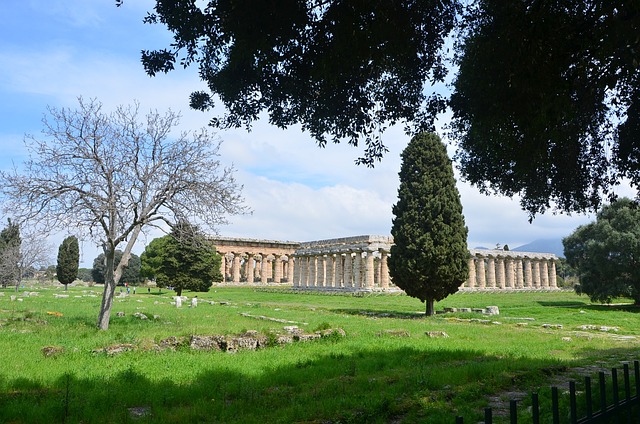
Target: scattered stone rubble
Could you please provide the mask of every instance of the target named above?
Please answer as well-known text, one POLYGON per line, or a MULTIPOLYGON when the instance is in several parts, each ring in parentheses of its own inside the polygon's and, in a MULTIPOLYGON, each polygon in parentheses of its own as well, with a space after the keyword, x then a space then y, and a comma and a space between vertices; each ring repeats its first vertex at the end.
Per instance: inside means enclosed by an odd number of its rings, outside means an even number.
POLYGON ((488 306, 485 308, 459 308, 447 307, 440 311, 436 311, 436 314, 453 313, 480 313, 486 315, 499 315, 499 306, 488 306))
MULTIPOLYGON (((340 328, 334 328, 308 333, 296 326, 285 326, 283 334, 276 334, 264 335, 255 330, 249 330, 243 333, 235 335, 192 335, 188 337, 172 336, 162 340, 158 344, 154 344, 150 349, 158 351, 167 350, 175 350, 181 347, 187 347, 193 350, 206 351, 236 352, 242 350, 255 350, 275 345, 282 345, 297 342, 306 342, 332 336, 346 337, 345 331, 340 328)), ((120 344, 94 350, 93 353, 105 353, 109 356, 128 351, 135 350, 136 346, 132 344, 120 344)))

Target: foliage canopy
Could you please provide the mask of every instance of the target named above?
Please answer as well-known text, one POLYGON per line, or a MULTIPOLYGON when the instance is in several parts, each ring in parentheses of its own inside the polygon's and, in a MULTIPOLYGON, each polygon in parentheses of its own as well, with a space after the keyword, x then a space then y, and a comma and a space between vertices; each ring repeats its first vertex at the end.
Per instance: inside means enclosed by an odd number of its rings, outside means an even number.
MULTIPOLYGON (((130 285, 136 286, 140 284, 144 279, 141 273, 141 258, 137 255, 131 252, 130 258, 126 266, 123 267, 121 276, 119 280, 120 285, 126 283, 130 285)), ((105 282, 106 265, 105 254, 101 253, 94 259, 91 274, 92 279, 95 283, 104 284, 105 282)), ((118 262, 122 259, 123 253, 121 250, 116 250, 115 255, 115 261, 118 262)))
POLYGON ((563 241, 567 263, 578 271, 580 284, 576 286, 577 292, 588 294, 592 301, 608 302, 617 297, 628 297, 634 299, 636 304, 640 304, 640 206, 630 199, 622 198, 606 206, 597 214, 596 221, 579 227, 563 241))
MULTIPOLYGON (((178 226, 168 235, 153 240, 146 248, 141 257, 143 269, 143 273, 146 277, 155 279, 159 287, 173 287, 179 297, 184 289, 207 293, 213 282, 222 281, 222 276, 220 272, 221 258, 216 252, 214 247, 210 245, 202 235, 186 239, 180 235, 182 227, 178 226)), ((195 232, 193 229, 189 229, 189 233, 195 232)))
POLYGON ((363 156, 356 162, 372 165, 387 151, 379 135, 390 125, 403 122, 411 135, 433 128, 434 118, 449 105, 453 111, 452 136, 458 143, 457 158, 464 178, 484 191, 522 196, 521 206, 532 216, 553 207, 569 212, 596 209, 612 187, 626 176, 636 188, 640 183, 640 74, 636 71, 640 60, 640 3, 621 0, 606 1, 578 0, 549 1, 457 0, 392 0, 352 1, 322 0, 255 2, 247 0, 156 0, 154 9, 144 21, 167 26, 175 41, 168 48, 142 51, 142 64, 149 75, 172 71, 178 62, 182 67, 196 66, 208 90, 191 93, 191 107, 205 111, 221 101, 227 111, 214 117, 210 124, 219 128, 248 126, 266 112, 271 123, 284 129, 297 123, 323 146, 329 141, 366 144, 363 156), (445 80, 450 58, 458 69, 450 99, 434 85, 445 80), (453 43, 455 56, 448 54, 453 43))

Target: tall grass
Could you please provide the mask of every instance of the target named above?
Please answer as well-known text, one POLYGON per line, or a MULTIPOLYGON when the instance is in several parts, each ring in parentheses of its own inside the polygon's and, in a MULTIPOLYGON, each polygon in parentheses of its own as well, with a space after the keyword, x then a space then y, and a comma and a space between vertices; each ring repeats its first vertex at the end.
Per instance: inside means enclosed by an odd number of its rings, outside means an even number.
POLYGON ((640 333, 639 318, 635 308, 627 305, 610 306, 596 305, 572 293, 459 293, 444 300, 436 308, 500 306, 500 316, 487 317, 474 314, 444 314, 425 319, 421 302, 405 296, 372 295, 363 297, 292 293, 284 291, 218 287, 206 294, 199 293, 199 307, 176 309, 168 292, 141 293, 115 300, 110 330, 101 332, 94 327, 101 298, 86 288, 70 288, 68 298, 53 297, 63 292, 54 288, 30 289, 40 294, 11 302, 9 290, 0 299, 0 348, 4 366, 0 370, 0 422, 27 423, 54 422, 82 423, 127 422, 155 423, 188 422, 262 423, 267 422, 367 423, 374 422, 453 422, 454 415, 464 415, 466 421, 479 420, 489 398, 546 387, 578 366, 599 364, 606 367, 637 357, 640 333), (254 329, 265 334, 282 330, 286 324, 258 317, 290 321, 309 332, 326 326, 343 328, 348 335, 236 353, 194 351, 186 347, 161 351, 154 347, 161 340, 171 336, 235 334, 254 329), (136 349, 111 356, 100 349, 117 344, 132 344, 136 349), (585 325, 617 327, 617 332, 581 328, 585 325), (449 337, 429 338, 427 331, 443 332, 449 337), (133 316, 137 311, 150 317, 145 321, 133 316), (51 354, 42 354, 45 347, 51 348, 51 354))

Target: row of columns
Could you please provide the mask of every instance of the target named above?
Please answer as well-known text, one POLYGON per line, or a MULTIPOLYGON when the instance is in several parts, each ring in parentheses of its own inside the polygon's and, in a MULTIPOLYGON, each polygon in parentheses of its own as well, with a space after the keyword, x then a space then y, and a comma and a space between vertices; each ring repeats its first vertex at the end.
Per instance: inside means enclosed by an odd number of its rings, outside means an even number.
POLYGON ((232 282, 237 284, 241 282, 245 282, 251 284, 259 282, 265 284, 269 282, 279 283, 291 280, 291 276, 293 269, 290 258, 285 255, 279 255, 259 254, 251 252, 219 252, 223 258, 221 265, 221 272, 224 282, 232 282))
POLYGON ((554 259, 537 258, 501 257, 491 257, 474 256, 469 259, 469 278, 462 287, 466 289, 516 289, 531 288, 552 289, 557 288, 556 271, 554 259))
POLYGON ((391 286, 387 264, 388 252, 382 249, 374 250, 363 250, 356 249, 343 252, 327 253, 310 253, 294 254, 292 258, 294 261, 293 288, 317 288, 364 290, 387 289, 391 286))

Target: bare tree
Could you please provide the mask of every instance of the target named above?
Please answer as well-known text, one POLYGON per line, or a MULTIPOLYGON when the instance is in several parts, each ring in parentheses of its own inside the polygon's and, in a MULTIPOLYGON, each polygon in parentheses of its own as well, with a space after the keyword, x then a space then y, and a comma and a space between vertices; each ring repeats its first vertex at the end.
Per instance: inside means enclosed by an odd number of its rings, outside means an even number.
POLYGON ((215 231, 216 227, 224 222, 227 215, 246 212, 240 192, 242 188, 233 178, 233 169, 221 166, 219 159, 220 139, 213 137, 204 129, 190 133, 184 132, 172 139, 170 132, 179 122, 180 115, 168 110, 164 115, 151 111, 143 118, 139 118, 139 105, 121 106, 111 113, 102 112, 102 104, 95 100, 85 101, 79 97, 79 109, 49 108, 44 120, 43 140, 29 135, 24 139, 31 155, 23 170, 0 172, 1 190, 5 197, 4 208, 21 221, 34 220, 45 229, 63 229, 76 228, 86 230, 91 238, 102 246, 106 259, 105 286, 97 324, 100 329, 108 329, 115 288, 130 257, 132 249, 142 231, 152 226, 173 225, 177 222, 191 222, 215 231), (115 263, 115 250, 122 245, 124 253, 119 263, 115 263))
POLYGON ((30 270, 34 270, 41 267, 45 267, 51 263, 52 251, 53 247, 46 239, 46 235, 35 231, 23 231, 21 234, 21 242, 19 258, 17 263, 18 269, 18 279, 16 282, 16 292, 18 290, 23 278, 28 274, 30 270))

